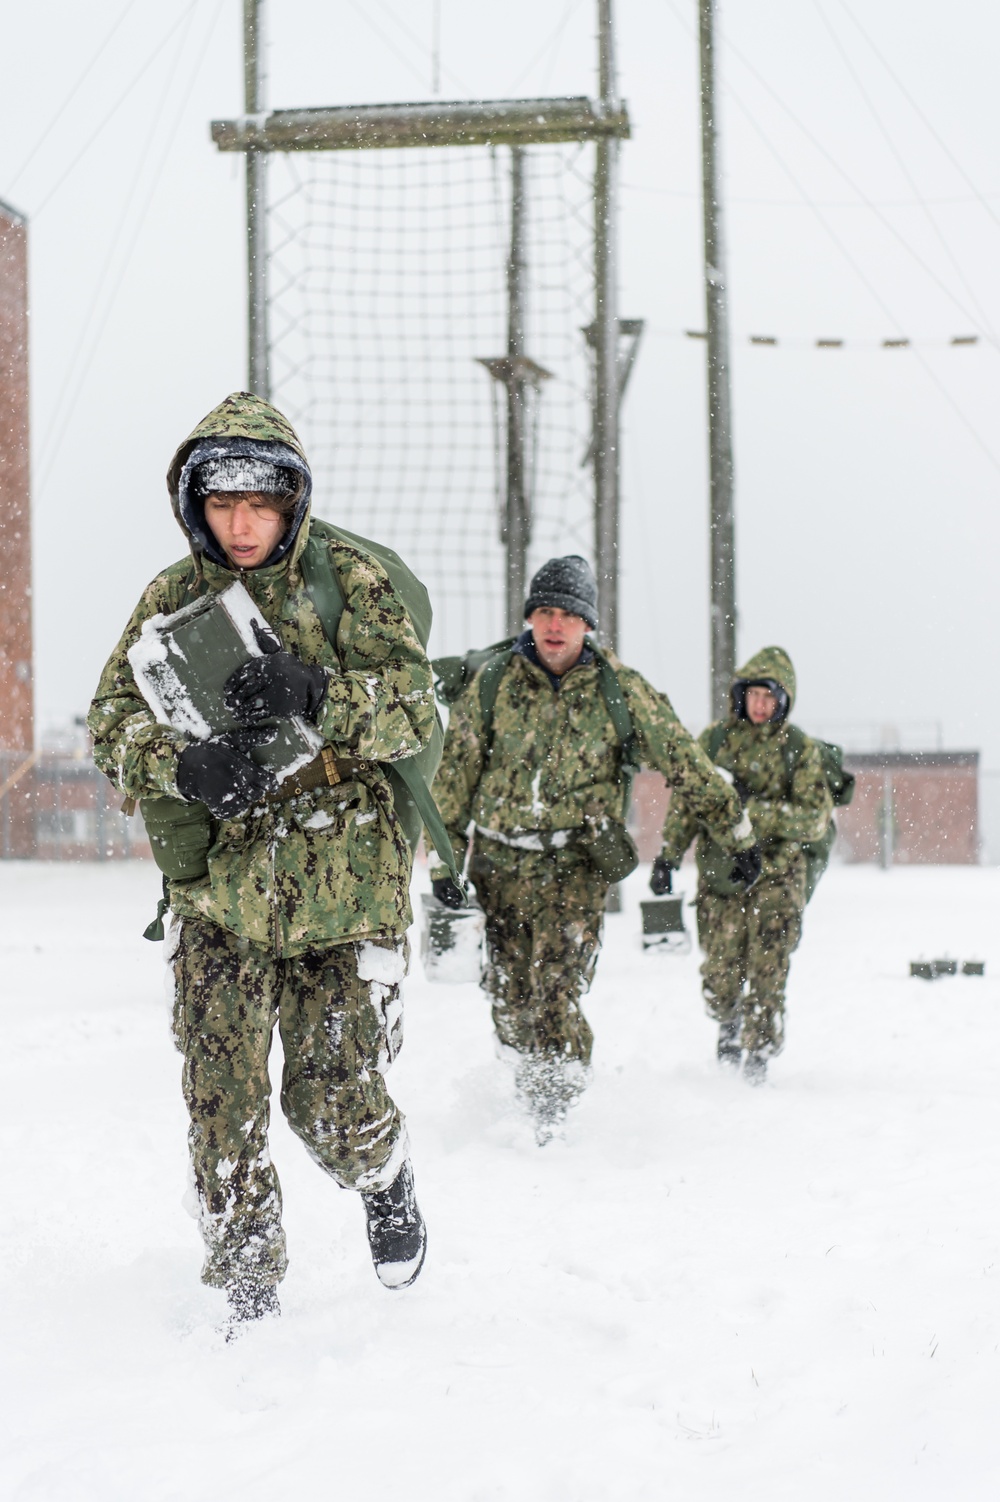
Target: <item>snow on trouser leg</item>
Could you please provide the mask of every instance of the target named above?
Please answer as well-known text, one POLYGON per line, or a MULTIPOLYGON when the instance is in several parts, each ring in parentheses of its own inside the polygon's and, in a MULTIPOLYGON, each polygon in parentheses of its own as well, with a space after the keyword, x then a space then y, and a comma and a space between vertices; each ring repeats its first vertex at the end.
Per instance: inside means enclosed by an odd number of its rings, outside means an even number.
POLYGON ((287 1120, 316 1162, 343 1187, 362 1190, 384 1190, 395 1180, 409 1152, 403 1119, 388 1091, 384 1076, 401 1047, 402 1027, 401 989, 409 953, 404 939, 342 944, 307 952, 288 962, 278 1021, 285 1058, 280 1101, 287 1120))
POLYGON ((274 963, 261 951, 208 921, 187 919, 183 924, 174 957, 176 988, 173 1022, 174 1038, 184 1055, 183 1091, 190 1118, 188 1139, 200 1229, 206 1250, 202 1279, 212 1286, 254 1288, 273 1286, 283 1277, 287 1263, 281 1220, 281 1192, 267 1145, 270 1091, 267 1063, 279 986, 274 963))
POLYGON ((483 984, 493 1003, 493 1019, 499 1041, 523 1055, 548 1055, 589 1067, 594 1038, 581 1006, 581 999, 590 986, 601 941, 607 884, 575 850, 540 852, 503 851, 505 867, 475 872, 477 891, 486 914, 487 961, 483 984))

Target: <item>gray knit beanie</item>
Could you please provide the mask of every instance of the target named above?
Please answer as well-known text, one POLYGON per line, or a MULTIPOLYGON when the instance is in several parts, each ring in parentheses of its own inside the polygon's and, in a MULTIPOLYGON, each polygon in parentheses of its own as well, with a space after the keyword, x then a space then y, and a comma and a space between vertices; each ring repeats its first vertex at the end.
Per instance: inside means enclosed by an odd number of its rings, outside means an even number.
POLYGON ((581 617, 592 630, 598 626, 597 603, 597 585, 593 572, 585 559, 579 555, 568 555, 564 557, 549 559, 533 577, 524 613, 526 618, 540 607, 555 607, 581 617))
POLYGON ((214 493, 243 493, 278 494, 294 492, 297 478, 284 467, 266 460, 246 455, 224 455, 206 461, 197 466, 193 480, 198 494, 204 496, 214 493))

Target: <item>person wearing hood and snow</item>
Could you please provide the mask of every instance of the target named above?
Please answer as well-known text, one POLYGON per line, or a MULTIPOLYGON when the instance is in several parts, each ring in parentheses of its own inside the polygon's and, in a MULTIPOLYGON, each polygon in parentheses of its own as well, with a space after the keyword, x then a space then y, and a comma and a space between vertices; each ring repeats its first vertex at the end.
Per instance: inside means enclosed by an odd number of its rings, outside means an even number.
MULTIPOLYGON (((754 1085, 766 1080, 767 1061, 783 1047, 785 991, 791 956, 799 942, 806 897, 806 860, 802 845, 822 838, 832 818, 832 798, 817 744, 787 722, 796 692, 795 672, 788 654, 778 646, 757 652, 738 672, 731 688, 731 716, 707 728, 698 739, 702 747, 731 779, 745 805, 761 847, 763 862, 760 879, 749 892, 732 885, 725 857, 702 832, 697 847, 699 882, 696 903, 699 941, 706 957, 702 966, 703 992, 709 1014, 720 1024, 716 1053, 721 1063, 738 1069, 742 1057, 744 1077, 754 1085)), ((699 829, 696 810, 681 790, 673 796, 664 824, 662 850, 654 865, 650 886, 661 895, 670 890, 672 875, 699 829)))
POLYGON ((168 471, 168 488, 191 552, 148 585, 102 675, 89 715, 96 763, 130 799, 158 795, 206 806, 213 819, 206 875, 169 884, 172 960, 176 984, 172 1032, 184 1056, 183 1089, 190 1117, 189 1146, 205 1254, 202 1281, 226 1290, 232 1327, 278 1310, 276 1288, 287 1268, 280 1188, 267 1145, 270 1087, 267 1062, 275 1022, 284 1045, 281 1109, 313 1158, 339 1185, 361 1191, 376 1272, 387 1287, 407 1287, 422 1265, 426 1236, 415 1198, 405 1127, 383 1078, 401 1042, 400 984, 407 968, 410 859, 383 764, 417 753, 431 734, 436 715, 430 667, 415 632, 380 563, 364 550, 332 537, 327 546, 346 601, 333 647, 304 585, 300 562, 310 528, 311 473, 293 427, 268 402, 236 392, 207 416, 180 447, 168 471), (248 736, 195 740, 157 722, 136 686, 127 654, 146 621, 241 580, 274 634, 257 636, 264 653, 231 676, 226 699, 248 736), (262 720, 307 716, 325 743, 315 761, 276 788, 245 748, 262 720))
MULTIPOLYGON (((539 1143, 549 1140, 589 1081, 593 1034, 580 1006, 595 969, 609 884, 623 847, 629 758, 658 769, 685 797, 692 816, 725 850, 736 881, 752 881, 759 867, 753 832, 730 782, 722 777, 678 720, 667 697, 608 653, 611 683, 588 633, 598 627, 596 579, 585 559, 575 555, 550 560, 534 575, 525 607, 527 628, 507 655, 484 666, 453 706, 434 793, 460 863, 471 853, 469 870, 486 917, 487 958, 481 983, 489 996, 500 1052, 514 1064, 518 1095, 534 1119, 539 1143), (635 744, 623 745, 609 702, 616 693, 628 709, 635 744), (492 714, 484 710, 487 682, 493 697, 492 714)), ((448 905, 459 906, 460 896, 442 865, 431 866, 434 893, 448 905)))

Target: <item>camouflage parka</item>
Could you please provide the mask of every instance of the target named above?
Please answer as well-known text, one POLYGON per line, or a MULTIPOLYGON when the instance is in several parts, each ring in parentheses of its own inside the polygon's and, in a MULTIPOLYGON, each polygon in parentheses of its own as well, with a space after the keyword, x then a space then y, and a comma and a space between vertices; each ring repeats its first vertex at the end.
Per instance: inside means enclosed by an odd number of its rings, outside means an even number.
MULTIPOLYGON (((816 745, 807 736, 789 788, 785 747, 789 728, 786 720, 757 726, 734 713, 723 722, 727 731, 715 762, 750 792, 745 806, 762 849, 762 877, 782 877, 802 865, 801 844, 822 838, 832 814, 832 800, 816 745)), ((698 816, 681 789, 672 796, 664 826, 662 856, 677 867, 687 848, 699 832, 698 816)), ((779 683, 788 695, 789 710, 794 703, 796 682, 792 661, 781 648, 770 647, 753 656, 737 673, 734 686, 767 680, 779 683)), ((703 881, 710 856, 707 840, 700 837, 696 852, 703 881)), ((699 743, 708 754, 715 726, 710 724, 699 737, 699 743)))
MULTIPOLYGON (((432 789, 461 863, 465 858, 469 822, 501 837, 496 841, 484 836, 477 847, 502 862, 504 843, 534 834, 604 827, 608 821, 624 822, 625 790, 621 775, 621 747, 602 693, 597 665, 591 652, 562 676, 557 690, 542 666, 516 651, 499 682, 493 716, 491 751, 488 756, 477 677, 452 707, 442 761, 432 789)), ((659 693, 638 673, 608 654, 632 717, 641 762, 662 772, 670 785, 684 791, 691 812, 727 850, 743 849, 753 843, 752 831, 733 790, 680 723, 666 695, 659 693)), ((443 868, 432 868, 432 876, 445 875, 443 868)))
POLYGON ((331 556, 346 599, 334 649, 306 592, 298 562, 308 535, 310 478, 299 441, 284 417, 260 398, 237 392, 209 414, 177 452, 167 476, 175 513, 190 542, 190 555, 166 569, 147 587, 103 673, 88 716, 96 764, 123 793, 135 799, 153 793, 177 797, 177 758, 190 739, 156 722, 138 689, 126 654, 150 616, 172 613, 200 593, 226 588, 236 573, 287 650, 327 669, 327 691, 315 723, 336 756, 368 762, 351 781, 309 791, 287 802, 265 803, 215 826, 207 877, 170 884, 170 906, 177 915, 205 918, 279 956, 292 956, 306 949, 369 938, 401 936, 412 921, 409 900, 410 852, 394 811, 392 789, 376 762, 397 760, 420 750, 436 721, 431 672, 426 655, 380 564, 366 552, 331 541, 331 556), (184 468, 196 446, 220 438, 281 445, 303 478, 290 547, 279 560, 243 573, 215 560, 184 506, 184 468))

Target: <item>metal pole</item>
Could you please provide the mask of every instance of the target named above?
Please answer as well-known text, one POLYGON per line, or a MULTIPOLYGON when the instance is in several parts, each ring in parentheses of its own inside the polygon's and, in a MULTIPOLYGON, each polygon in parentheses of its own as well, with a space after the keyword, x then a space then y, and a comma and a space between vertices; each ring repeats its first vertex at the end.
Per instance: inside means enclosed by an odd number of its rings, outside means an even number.
MULTIPOLYGON (((248 386, 252 392, 267 399, 270 395, 267 313, 267 154, 251 147, 246 153, 246 208, 248 275, 248 386)), ((244 63, 245 113, 249 116, 264 112, 263 19, 264 0, 244 0, 244 63)))
POLYGON ((511 366, 507 386, 508 403, 505 537, 507 553, 506 568, 506 627, 508 634, 517 634, 521 628, 527 588, 527 552, 530 528, 527 506, 525 462, 525 408, 526 382, 518 367, 525 354, 524 274, 525 270, 524 238, 525 216, 524 170, 524 148, 514 147, 511 151, 511 238, 507 272, 508 312, 507 358, 511 366))
POLYGON ((731 429, 728 314, 715 96, 714 29, 715 0, 699 0, 704 241, 707 332, 709 441, 711 606, 711 698, 713 718, 723 717, 728 711, 730 687, 736 664, 736 624, 734 510, 733 498, 734 476, 731 429))
POLYGON ((883 869, 887 870, 892 868, 894 856, 894 791, 892 773, 887 768, 883 773, 882 801, 880 811, 880 864, 883 869))
MULTIPOLYGON (((609 647, 616 647, 618 632, 619 451, 618 409, 619 405, 616 221, 618 158, 618 140, 610 136, 601 138, 595 147, 594 220, 595 303, 594 327, 595 365, 594 400, 594 459, 595 555, 601 640, 609 647)), ((606 113, 618 109, 618 101, 614 49, 612 0, 598 0, 600 106, 606 113)))

